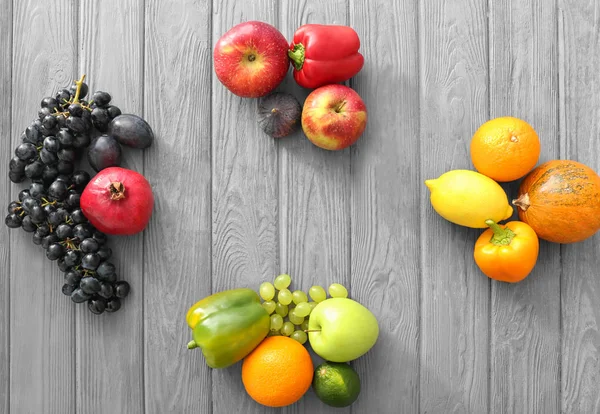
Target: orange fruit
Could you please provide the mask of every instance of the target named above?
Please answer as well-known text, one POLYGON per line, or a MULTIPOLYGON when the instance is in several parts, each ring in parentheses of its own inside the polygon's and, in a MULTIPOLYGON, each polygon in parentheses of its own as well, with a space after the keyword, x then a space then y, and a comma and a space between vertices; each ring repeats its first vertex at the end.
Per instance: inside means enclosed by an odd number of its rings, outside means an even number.
POLYGON ((512 117, 499 117, 486 122, 473 135, 470 146, 471 159, 477 171, 499 182, 506 182, 516 180, 524 176, 534 168, 539 159, 541 147, 538 135, 531 125, 520 119, 512 117))
POLYGON ((313 377, 313 365, 310 355, 304 346, 293 339, 283 336, 271 336, 263 340, 244 360, 242 366, 242 380, 247 393, 257 402, 268 407, 282 407, 295 403, 307 392, 311 385, 313 377))

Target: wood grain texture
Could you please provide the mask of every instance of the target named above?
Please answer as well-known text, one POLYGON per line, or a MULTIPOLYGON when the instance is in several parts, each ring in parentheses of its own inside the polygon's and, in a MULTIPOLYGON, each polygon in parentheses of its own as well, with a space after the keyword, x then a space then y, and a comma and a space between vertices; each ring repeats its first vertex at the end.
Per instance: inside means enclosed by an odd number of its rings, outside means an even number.
MULTIPOLYGON (((77 308, 77 408, 79 412, 111 412, 116 410, 133 414, 143 412, 144 407, 143 306, 144 280, 143 234, 126 237, 110 237, 108 242, 113 252, 111 260, 117 267, 118 278, 130 282, 132 292, 123 302, 121 310, 113 314, 93 315, 84 305, 77 308)), ((90 92, 101 90, 111 93, 113 103, 125 113, 131 113, 143 116, 144 9, 142 0, 123 2, 116 0, 80 3, 79 72, 86 74, 90 92)), ((144 173, 142 151, 123 147, 124 159, 120 166, 144 173)))
POLYGON ((352 408, 355 413, 367 412, 376 406, 379 412, 417 413, 419 409, 419 324, 420 250, 419 195, 422 190, 419 173, 419 49, 417 27, 418 2, 395 2, 391 8, 388 1, 359 0, 350 2, 350 24, 358 33, 361 39, 361 50, 365 57, 365 67, 352 81, 353 87, 365 101, 369 112, 368 124, 364 135, 353 148, 351 156, 352 256, 352 276, 351 283, 353 296, 375 313, 380 325, 380 336, 374 348, 354 364, 361 378, 361 395, 352 408))
MULTIPOLYGON (((3 197, 1 205, 3 213, 0 218, 7 214, 6 207, 11 199, 11 183, 8 177, 9 161, 13 154, 13 144, 11 138, 11 109, 12 87, 12 1, 0 2, 0 50, 4 51, 4 58, 0 64, 0 108, 5 108, 0 114, 0 138, 0 152, 3 156, 0 162, 0 193, 3 197)), ((0 413, 8 413, 10 405, 10 316, 10 230, 4 225, 0 231, 0 299, 1 303, 0 308, 0 413)))
MULTIPOLYGON (((279 221, 280 271, 291 275, 293 290, 299 289, 307 293, 311 285, 320 285, 327 289, 331 283, 340 283, 348 288, 351 297, 360 298, 350 285, 350 149, 327 151, 312 144, 301 131, 277 141, 279 154, 279 221)), ((348 1, 294 0, 280 3, 280 29, 290 42, 296 29, 306 23, 348 25, 348 1)), ((329 412, 331 408, 320 401, 311 389, 295 406, 296 412, 319 413, 329 412)), ((296 84, 291 70, 280 88, 296 97, 301 105, 311 91, 296 84)), ((322 361, 314 352, 313 361, 315 366, 322 361)))
MULTIPOLYGON (((560 409, 560 340, 559 336, 560 318, 560 277, 561 269, 559 245, 541 242, 537 266, 527 279, 517 284, 491 282, 492 294, 490 369, 490 411, 500 413, 518 413, 531 412, 558 413, 560 409)), ((519 2, 490 2, 490 119, 501 116, 512 116, 523 119, 533 126, 541 140, 542 150, 539 163, 558 157, 558 107, 556 25, 556 8, 554 3, 537 0, 519 2)), ((517 197, 520 180, 504 186, 511 200, 517 197)), ((514 219, 519 219, 515 208, 514 219)))
MULTIPOLYGON (((61 291, 63 276, 54 262, 47 260, 44 249, 33 244, 31 234, 16 228, 10 235, 10 271, 12 278, 10 285, 10 352, 11 358, 10 381, 10 412, 15 413, 43 412, 67 414, 75 412, 74 310, 75 306, 61 291)), ((11 148, 16 147, 25 128, 36 118, 41 99, 54 93, 60 88, 69 85, 72 79, 76 61, 76 16, 73 1, 47 2, 39 0, 13 2, 13 27, 19 29, 13 31, 13 44, 11 148)), ((19 191, 29 185, 11 185, 11 200, 15 200, 19 191)))
POLYGON ((146 33, 145 116, 155 132, 155 143, 145 153, 146 176, 153 187, 155 199, 154 216, 146 233, 144 287, 145 396, 147 413, 210 413, 212 408, 211 372, 204 361, 200 350, 190 351, 185 347, 192 335, 185 322, 185 315, 190 305, 211 294, 211 85, 212 67, 211 26, 206 24, 211 18, 209 1, 162 1, 152 0, 146 2, 146 33))
MULTIPOLYGON (((464 228, 447 222, 434 212, 429 201, 429 191, 425 187, 421 191, 421 221, 422 283, 421 300, 420 411, 430 413, 467 412, 488 412, 488 351, 489 283, 487 278, 479 272, 473 259, 473 245, 480 231, 464 228)), ((469 143, 473 132, 488 116, 487 73, 487 46, 486 3, 479 1, 461 0, 420 3, 419 15, 421 108, 420 119, 420 137, 421 187, 424 179, 436 178, 444 172, 455 169, 470 168, 469 143)))
MULTIPOLYGON (((278 236, 278 226, 277 149, 274 140, 264 135, 258 126, 256 113, 257 103, 255 99, 241 98, 231 94, 213 74, 212 81, 212 277, 212 292, 241 287, 247 287, 257 290, 261 282, 274 278, 279 269, 277 248, 278 236)), ((261 20, 277 27, 277 0, 257 0, 245 2, 228 1, 213 1, 213 21, 211 51, 218 39, 236 24, 250 20, 261 20)), ((218 414, 264 412, 264 407, 260 406, 247 395, 241 381, 241 362, 226 369, 212 371, 213 389, 213 413, 218 414)))
MULTIPOLYGON (((598 121, 600 117, 600 77, 597 69, 600 64, 600 2, 591 0, 583 1, 558 0, 558 9, 560 125, 560 158, 580 161, 600 173, 600 163, 598 159, 600 128, 598 121)), ((598 277, 600 240, 600 234, 596 235, 582 242, 560 246, 563 270, 562 277, 562 412, 596 413, 600 412, 600 305, 600 281, 598 277)))

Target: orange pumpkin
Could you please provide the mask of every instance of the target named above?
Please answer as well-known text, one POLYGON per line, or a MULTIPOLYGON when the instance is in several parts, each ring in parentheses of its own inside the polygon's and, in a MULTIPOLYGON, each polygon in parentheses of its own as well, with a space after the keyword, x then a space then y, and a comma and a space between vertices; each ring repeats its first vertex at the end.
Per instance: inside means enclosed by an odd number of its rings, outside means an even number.
POLYGON ((600 229, 600 178, 595 171, 583 164, 570 160, 553 160, 540 165, 528 174, 521 184, 519 190, 519 197, 512 203, 517 207, 520 219, 530 225, 541 239, 557 243, 572 243, 581 241, 590 237, 600 229))

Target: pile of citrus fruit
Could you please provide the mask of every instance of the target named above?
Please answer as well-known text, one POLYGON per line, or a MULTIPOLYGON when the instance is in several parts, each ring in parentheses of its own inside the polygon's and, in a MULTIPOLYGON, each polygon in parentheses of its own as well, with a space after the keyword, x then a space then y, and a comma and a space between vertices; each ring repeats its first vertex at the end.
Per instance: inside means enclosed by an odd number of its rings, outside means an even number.
POLYGON ((437 178, 424 181, 431 193, 430 200, 435 211, 448 221, 463 226, 474 228, 486 228, 476 242, 473 255, 476 263, 483 273, 492 279, 512 283, 521 281, 528 276, 536 265, 539 249, 539 239, 557 243, 573 243, 585 240, 600 230, 600 177, 589 167, 574 160, 550 160, 536 167, 541 153, 541 144, 538 135, 532 126, 523 120, 512 117, 501 117, 486 122, 473 134, 470 146, 471 159, 476 171, 463 169, 448 171, 437 178), (512 216, 514 211, 504 190, 498 183, 515 181, 521 179, 518 195, 511 203, 517 208, 519 220, 498 224, 512 216))

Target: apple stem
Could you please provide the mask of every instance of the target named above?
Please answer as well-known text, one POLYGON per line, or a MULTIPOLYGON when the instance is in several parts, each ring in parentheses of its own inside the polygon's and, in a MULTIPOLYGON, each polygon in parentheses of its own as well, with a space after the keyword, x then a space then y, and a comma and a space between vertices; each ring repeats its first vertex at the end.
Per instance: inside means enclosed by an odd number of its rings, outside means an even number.
POLYGON ((321 330, 304 330, 305 333, 316 332, 321 332, 321 330))

